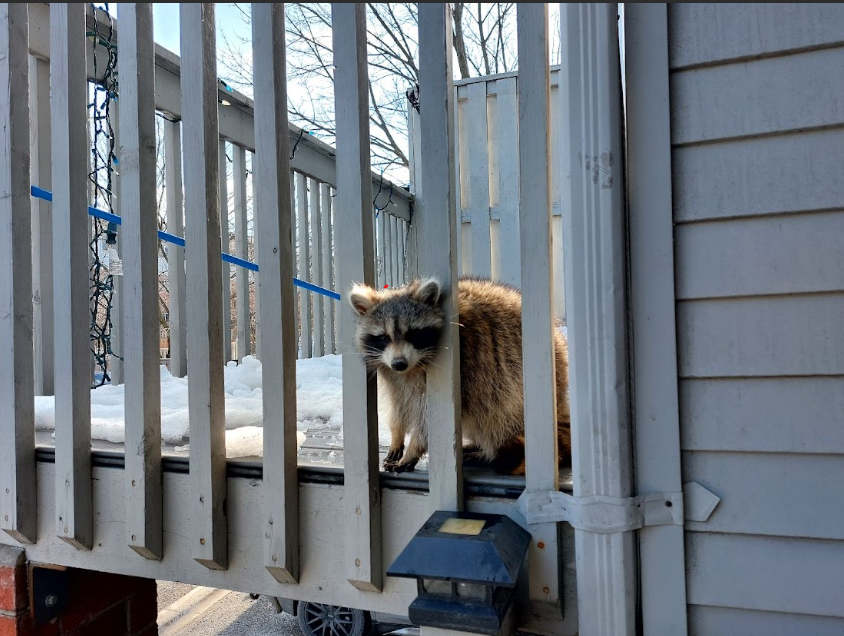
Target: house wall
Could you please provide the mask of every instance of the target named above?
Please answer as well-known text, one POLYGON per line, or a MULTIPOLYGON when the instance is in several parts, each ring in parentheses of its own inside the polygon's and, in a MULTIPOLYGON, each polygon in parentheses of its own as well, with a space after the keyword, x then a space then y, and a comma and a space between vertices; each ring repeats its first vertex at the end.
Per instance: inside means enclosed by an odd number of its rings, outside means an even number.
POLYGON ((722 498, 708 522, 687 524, 686 549, 690 635, 844 634, 844 317, 844 6, 831 4, 762 4, 670 4, 668 8, 677 335, 683 481, 696 481, 722 498))

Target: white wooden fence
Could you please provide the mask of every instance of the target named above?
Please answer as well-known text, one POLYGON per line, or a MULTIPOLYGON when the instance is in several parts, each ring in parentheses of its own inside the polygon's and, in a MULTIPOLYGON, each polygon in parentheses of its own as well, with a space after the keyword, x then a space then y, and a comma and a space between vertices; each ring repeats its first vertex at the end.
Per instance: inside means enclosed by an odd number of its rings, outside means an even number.
MULTIPOLYGON (((121 101, 121 206, 126 297, 122 304, 127 443, 123 471, 92 467, 85 157, 86 12, 88 4, 0 4, 0 118, 0 302, 0 335, 12 352, 0 358, 0 528, 15 541, 26 542, 32 560, 402 613, 416 587, 385 578, 384 570, 431 510, 468 508, 514 513, 513 501, 467 500, 462 461, 458 321, 450 322, 439 358, 428 371, 429 471, 423 499, 406 481, 388 491, 380 474, 376 384, 351 348, 354 319, 349 303, 338 303, 336 342, 328 305, 300 292, 298 311, 292 274, 329 284, 342 296, 353 282, 399 284, 412 271, 441 277, 449 316, 455 316, 459 256, 472 273, 498 276, 522 287, 527 493, 545 501, 558 491, 553 335, 555 310, 559 315, 559 242, 554 240, 553 202, 564 198, 576 254, 567 249, 567 292, 574 300, 568 335, 580 343, 572 358, 572 417, 589 424, 574 434, 575 495, 625 497, 629 486, 625 383, 624 315, 620 180, 598 183, 576 167, 576 157, 599 153, 605 144, 620 157, 615 4, 568 5, 563 12, 564 51, 590 72, 614 79, 593 85, 575 72, 566 75, 565 137, 568 153, 554 153, 547 5, 518 6, 520 72, 518 94, 511 77, 453 86, 450 3, 419 4, 421 110, 414 151, 417 194, 414 216, 415 259, 411 267, 402 253, 411 200, 396 187, 375 218, 372 202, 384 187, 370 167, 365 3, 333 3, 337 152, 307 135, 290 158, 299 133, 288 126, 284 8, 279 4, 253 4, 254 103, 224 89, 215 76, 214 4, 181 4, 181 60, 153 46, 152 4, 119 4, 121 101), (221 165, 228 142, 233 154, 237 250, 244 249, 246 152, 253 152, 260 350, 263 366, 264 464, 246 480, 227 475, 223 373, 226 351, 221 240, 228 224, 221 165), (171 309, 171 334, 179 339, 180 365, 187 363, 190 425, 190 471, 165 475, 161 456, 155 206, 149 184, 155 180, 154 121, 156 110, 177 122, 165 125, 172 232, 180 231, 182 188, 186 250, 172 252, 179 296, 171 309), (31 163, 52 175, 56 433, 54 466, 35 461, 33 433, 32 238, 30 201, 31 163), (300 482, 296 437, 297 315, 303 355, 343 351, 344 466, 342 478, 320 491, 300 482), (28 52, 50 63, 51 131, 30 151, 29 87, 43 89, 43 76, 28 77, 28 52), (553 155, 565 158, 566 192, 555 196, 553 155), (581 114, 597 133, 593 139, 579 129, 581 114), (516 108, 522 125, 513 130, 516 108)), ((581 613, 590 619, 588 634, 611 633, 594 625, 633 626, 633 533, 576 530, 581 613)), ((526 630, 569 635, 577 630, 577 610, 564 596, 563 534, 556 522, 533 523, 526 630)))
MULTIPOLYGON (((459 219, 458 266, 460 274, 487 277, 521 287, 519 211, 519 195, 521 168, 518 155, 519 133, 519 72, 455 81, 455 139, 457 215, 459 219)), ((563 243, 560 179, 559 67, 551 67, 550 76, 551 123, 550 132, 552 239, 557 248, 551 254, 554 276, 558 284, 553 297, 556 319, 565 321, 564 262, 561 247, 563 243)), ((411 157, 416 158, 414 150, 421 142, 419 116, 413 107, 409 107, 411 157)), ((418 167, 411 165, 412 182, 419 182, 418 167)))

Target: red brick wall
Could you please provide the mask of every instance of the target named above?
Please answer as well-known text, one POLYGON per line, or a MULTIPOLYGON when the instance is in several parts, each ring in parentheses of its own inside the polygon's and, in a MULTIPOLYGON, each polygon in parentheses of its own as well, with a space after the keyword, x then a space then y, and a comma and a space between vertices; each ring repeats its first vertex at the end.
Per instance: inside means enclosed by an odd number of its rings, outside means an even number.
POLYGON ((0 545, 0 636, 153 636, 159 632, 156 624, 157 608, 156 583, 152 580, 69 568, 67 572, 68 580, 68 599, 62 614, 49 623, 35 626, 30 606, 29 571, 23 549, 0 545))

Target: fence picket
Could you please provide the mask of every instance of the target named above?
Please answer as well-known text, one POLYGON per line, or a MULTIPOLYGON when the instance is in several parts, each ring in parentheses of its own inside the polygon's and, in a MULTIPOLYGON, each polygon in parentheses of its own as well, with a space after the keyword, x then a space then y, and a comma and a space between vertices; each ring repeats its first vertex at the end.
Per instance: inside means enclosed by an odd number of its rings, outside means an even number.
POLYGON ((227 489, 225 469, 225 426, 222 274, 220 212, 220 167, 217 98, 215 10, 212 3, 182 3, 180 8, 183 132, 184 154, 192 159, 184 163, 184 191, 187 252, 187 303, 188 313, 187 348, 190 353, 188 377, 191 463, 190 470, 193 507, 191 518, 193 557, 201 564, 211 569, 226 569, 228 561, 226 515, 224 505, 227 489))
POLYGON ((471 222, 471 266, 473 274, 479 276, 491 276, 491 249, 489 199, 489 168, 486 82, 478 82, 468 86, 468 100, 466 108, 464 123, 467 129, 468 163, 470 201, 468 206, 471 222))
MULTIPOLYGON (((444 309, 447 316, 457 316, 457 230, 456 226, 453 130, 454 104, 453 95, 451 9, 449 3, 432 3, 419 5, 420 85, 424 87, 425 95, 420 115, 422 131, 421 176, 424 197, 417 201, 416 212, 419 276, 438 276, 445 296, 444 309)), ((460 381, 458 321, 451 321, 441 340, 441 352, 427 374, 427 417, 429 425, 429 476, 430 506, 435 510, 463 508, 462 431, 460 416, 460 381)))
MULTIPOLYGON (((222 252, 227 254, 231 252, 229 225, 228 182, 227 176, 228 168, 226 141, 221 139, 219 143, 219 192, 221 247, 222 252)), ((223 261, 221 274, 222 294, 223 341, 224 361, 231 360, 231 267, 229 263, 223 261)))
MULTIPOLYGON (((550 115, 547 4, 520 4, 517 8, 519 68, 519 109, 522 126, 519 132, 518 155, 520 173, 519 208, 521 262, 523 370, 526 452, 526 490, 533 492, 556 491, 559 487, 553 299, 550 173, 550 115)), ((529 596, 532 600, 559 605, 560 599, 559 543, 557 525, 552 523, 532 526, 533 541, 530 548, 529 596), (541 550, 536 546, 541 542, 546 546, 541 550)))
MULTIPOLYGON (((54 395, 54 315, 53 274, 53 226, 51 204, 42 199, 32 197, 32 236, 34 321, 35 389, 36 395, 54 395)), ((32 142, 31 183, 52 192, 50 85, 50 69, 49 62, 29 55, 30 75, 30 112, 31 124, 30 131, 32 142)))
POLYGON ((296 361, 295 294, 290 274, 295 255, 293 240, 294 218, 292 208, 290 168, 287 105, 285 27, 283 4, 252 4, 255 95, 256 152, 253 159, 256 194, 260 189, 255 216, 255 234, 259 245, 261 281, 258 291, 261 302, 261 325, 274 335, 262 340, 262 358, 264 426, 264 457, 272 460, 264 462, 264 487, 273 497, 265 497, 264 550, 264 565, 276 580, 285 583, 297 582, 299 575, 299 512, 296 431, 296 361))
POLYGON ((93 543, 93 521, 90 440, 90 396, 92 356, 89 344, 90 321, 88 275, 91 223, 87 216, 89 143, 87 135, 85 41, 85 5, 52 3, 50 7, 52 138, 53 182, 55 338, 55 374, 56 516, 58 536, 77 548, 90 549, 93 543))
MULTIPOLYGON (((332 200, 330 186, 325 183, 320 183, 320 191, 321 207, 323 219, 321 227, 321 245, 322 263, 320 285, 327 289, 334 289, 333 247, 332 238, 332 200)), ((336 303, 332 300, 323 300, 325 339, 325 353, 330 354, 335 353, 334 309, 336 303)))
MULTIPOLYGON (((520 171, 519 158, 514 149, 519 148, 519 121, 516 84, 516 77, 496 80, 496 94, 497 118, 495 124, 497 132, 497 142, 494 150, 498 167, 498 214, 499 218, 498 239, 499 266, 498 279, 503 282, 518 286, 521 282, 520 269, 519 186, 520 171)), ((532 120, 524 119, 522 125, 532 125, 532 120)))
MULTIPOLYGON (((249 261, 248 248, 247 223, 246 150, 242 147, 232 143, 235 229, 235 246, 236 256, 249 261)), ((243 357, 250 354, 250 303, 249 274, 248 270, 239 266, 236 271, 236 320, 237 328, 236 337, 237 361, 242 363, 243 357)))
POLYGON ((0 98, 0 233, 0 303, 5 308, 0 314, 0 340, 6 348, 0 361, 0 465, 0 527, 14 539, 24 543, 33 543, 36 539, 36 487, 34 425, 34 396, 35 386, 33 348, 32 251, 30 189, 30 129, 29 108, 28 13, 26 4, 0 4, 0 83, 4 88, 0 98))
MULTIPOLYGON (((307 180, 304 174, 296 172, 297 215, 298 245, 298 279, 310 282, 310 258, 309 223, 307 180)), ((312 358, 311 321, 311 292, 305 289, 299 288, 300 342, 303 358, 312 358)))
POLYGON ((161 559, 163 555, 163 505, 161 459, 161 418, 159 330, 158 250, 156 192, 148 184, 156 182, 153 12, 151 3, 128 3, 119 5, 121 32, 121 92, 119 126, 121 139, 122 253, 124 264, 123 334, 125 387, 125 429, 126 541, 131 548, 146 558, 161 559))
MULTIPOLYGON (((322 255, 321 240, 322 213, 320 203, 320 183, 310 178, 309 183, 310 207, 311 219, 310 223, 311 235, 309 240, 312 244, 311 253, 311 277, 306 280, 320 286, 321 278, 322 255)), ((320 294, 312 294, 313 338, 313 356, 324 356, 323 302, 331 302, 330 298, 326 299, 320 294)))
MULTIPOLYGON (((336 162, 337 169, 336 256, 338 265, 337 290, 345 297, 353 282, 375 285, 372 190, 369 151, 370 140, 368 111, 366 9, 364 3, 332 3, 333 44, 335 66, 336 162)), ((339 338, 342 360, 346 545, 344 570, 350 583, 361 590, 380 591, 382 583, 381 496, 379 480, 378 431, 376 381, 366 370, 363 358, 353 352, 354 319, 352 306, 347 301, 339 304, 339 338)))

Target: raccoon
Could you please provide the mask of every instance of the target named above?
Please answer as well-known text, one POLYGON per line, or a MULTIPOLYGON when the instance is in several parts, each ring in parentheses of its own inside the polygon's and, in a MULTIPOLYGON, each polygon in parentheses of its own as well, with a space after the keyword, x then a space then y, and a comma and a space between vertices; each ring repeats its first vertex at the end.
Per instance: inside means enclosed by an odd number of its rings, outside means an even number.
MULTIPOLYGON (((461 396, 463 435, 470 443, 464 450, 464 464, 492 466, 499 473, 523 474, 525 469, 524 408, 522 365, 521 294, 519 290, 504 284, 477 278, 461 278, 458 283, 461 396)), ((384 463, 385 470, 396 472, 412 471, 427 448, 427 428, 425 413, 426 370, 436 356, 442 332, 449 319, 445 314, 440 283, 434 278, 413 281, 401 288, 377 290, 365 285, 354 285, 348 298, 356 314, 356 347, 365 359, 369 370, 378 372, 380 389, 385 392, 391 408, 391 445, 384 463), (409 433, 410 439, 406 449, 404 440, 409 433)), ((570 462, 570 416, 568 396, 568 365, 566 340, 556 329, 554 335, 556 373, 557 437, 561 464, 570 462)))

